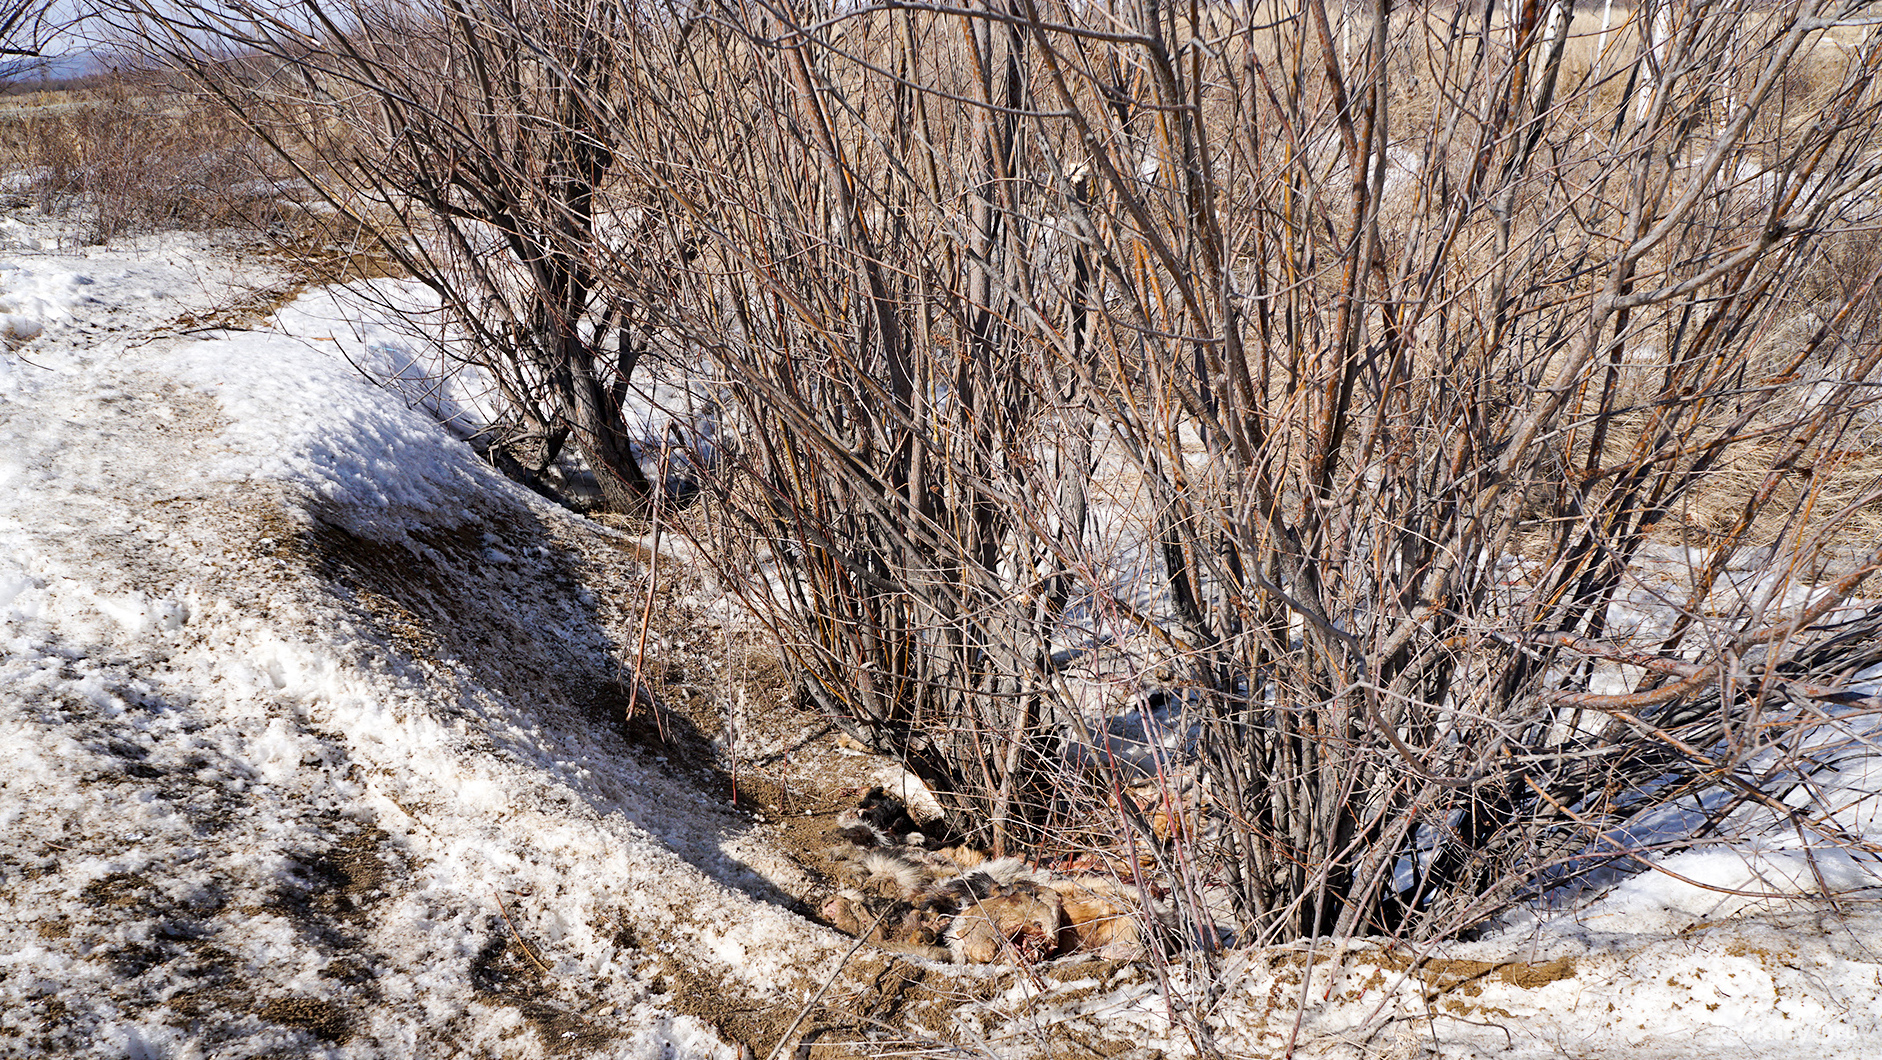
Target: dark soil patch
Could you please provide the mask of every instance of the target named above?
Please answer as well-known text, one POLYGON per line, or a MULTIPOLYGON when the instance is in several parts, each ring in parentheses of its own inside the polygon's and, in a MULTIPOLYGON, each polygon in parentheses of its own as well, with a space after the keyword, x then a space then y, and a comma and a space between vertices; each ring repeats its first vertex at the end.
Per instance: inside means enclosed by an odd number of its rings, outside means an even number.
POLYGON ((324 915, 347 921, 358 921, 368 910, 386 897, 391 877, 387 858, 397 858, 391 851, 391 835, 376 827, 367 827, 343 836, 331 847, 302 862, 298 874, 307 882, 306 902, 314 910, 324 915))
POLYGON ((1409 969, 1437 994, 1459 991, 1473 996, 1481 992, 1482 984, 1492 979, 1524 989, 1537 989, 1560 980, 1575 977, 1578 963, 1571 956, 1541 963, 1514 961, 1491 962, 1459 959, 1431 958, 1413 963, 1401 954, 1386 949, 1370 956, 1382 967, 1397 971, 1409 969))
POLYGON ((256 1011, 256 1015, 269 1022, 305 1031, 322 1041, 343 1044, 351 1035, 350 1021, 345 1008, 333 1002, 318 998, 290 997, 272 999, 262 1004, 256 1011))
POLYGON ((538 953, 526 941, 516 937, 510 925, 500 914, 492 925, 490 937, 471 965, 472 987, 484 1000, 513 1007, 536 1031, 550 1055, 584 1056, 603 1051, 619 1037, 606 1022, 561 1006, 538 953))
POLYGON ((108 874, 85 885, 80 892, 81 899, 94 907, 117 909, 146 909, 154 907, 159 898, 159 892, 153 883, 141 875, 121 872, 108 874))
POLYGON ((796 1007, 752 1000, 728 991, 714 978, 673 962, 666 962, 661 975, 668 987, 665 1001, 674 1011, 697 1018, 711 1026, 728 1042, 748 1048, 757 1057, 771 1056, 796 1016, 796 1007))

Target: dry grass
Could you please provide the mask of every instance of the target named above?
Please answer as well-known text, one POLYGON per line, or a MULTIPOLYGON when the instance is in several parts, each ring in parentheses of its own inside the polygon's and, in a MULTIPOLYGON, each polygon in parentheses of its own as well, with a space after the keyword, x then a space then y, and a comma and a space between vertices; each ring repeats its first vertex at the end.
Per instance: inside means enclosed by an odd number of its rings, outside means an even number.
POLYGON ((43 212, 80 217, 82 242, 97 244, 132 231, 270 225, 286 214, 273 178, 279 167, 270 166, 250 131, 227 112, 151 77, 100 78, 82 88, 9 97, 0 106, 0 168, 26 174, 21 192, 43 212))

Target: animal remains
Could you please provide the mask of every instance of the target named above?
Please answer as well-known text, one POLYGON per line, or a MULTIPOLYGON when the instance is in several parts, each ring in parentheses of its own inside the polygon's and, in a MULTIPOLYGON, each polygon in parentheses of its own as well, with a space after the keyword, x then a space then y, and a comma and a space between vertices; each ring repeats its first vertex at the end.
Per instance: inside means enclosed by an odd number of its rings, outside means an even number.
POLYGON ((858 806, 839 815, 833 859, 844 888, 821 908, 824 920, 841 931, 895 950, 964 963, 1031 963, 1076 954, 1088 954, 1107 959, 1134 960, 1149 956, 1144 923, 1156 923, 1153 903, 1137 888, 1099 875, 1061 877, 1030 866, 1015 858, 990 859, 984 852, 964 845, 945 845, 925 832, 902 801, 875 787, 858 806))

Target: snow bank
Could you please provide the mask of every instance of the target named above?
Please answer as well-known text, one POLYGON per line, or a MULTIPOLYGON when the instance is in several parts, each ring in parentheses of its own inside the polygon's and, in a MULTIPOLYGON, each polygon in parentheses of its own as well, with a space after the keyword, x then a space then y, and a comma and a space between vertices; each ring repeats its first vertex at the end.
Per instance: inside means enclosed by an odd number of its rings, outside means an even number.
POLYGON ((830 960, 835 939, 789 912, 773 878, 788 872, 743 817, 591 713, 596 686, 618 674, 613 633, 572 569, 571 541, 593 531, 500 480, 444 430, 316 344, 265 332, 195 341, 143 331, 140 346, 96 343, 76 324, 87 292, 160 303, 107 305, 100 315, 154 322, 192 308, 168 292, 189 288, 160 261, 9 262, 7 296, 52 324, 38 342, 6 359, 0 398, 0 760, 0 1037, 30 1052, 78 1056, 541 1056, 575 1045, 587 1056, 735 1056, 701 1013, 701 997, 669 998, 677 969, 740 1005, 770 1005, 830 960))

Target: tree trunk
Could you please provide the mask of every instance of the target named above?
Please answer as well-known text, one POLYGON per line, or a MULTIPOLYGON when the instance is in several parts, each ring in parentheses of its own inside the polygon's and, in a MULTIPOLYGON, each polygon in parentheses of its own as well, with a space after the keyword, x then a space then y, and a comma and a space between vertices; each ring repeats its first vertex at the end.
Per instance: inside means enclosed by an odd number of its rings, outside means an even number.
POLYGON ((622 412, 623 387, 599 374, 593 353, 578 335, 566 333, 558 337, 558 367, 556 383, 562 392, 565 417, 573 438, 595 476, 602 494, 604 509, 617 514, 643 513, 652 501, 653 487, 636 461, 622 412))

